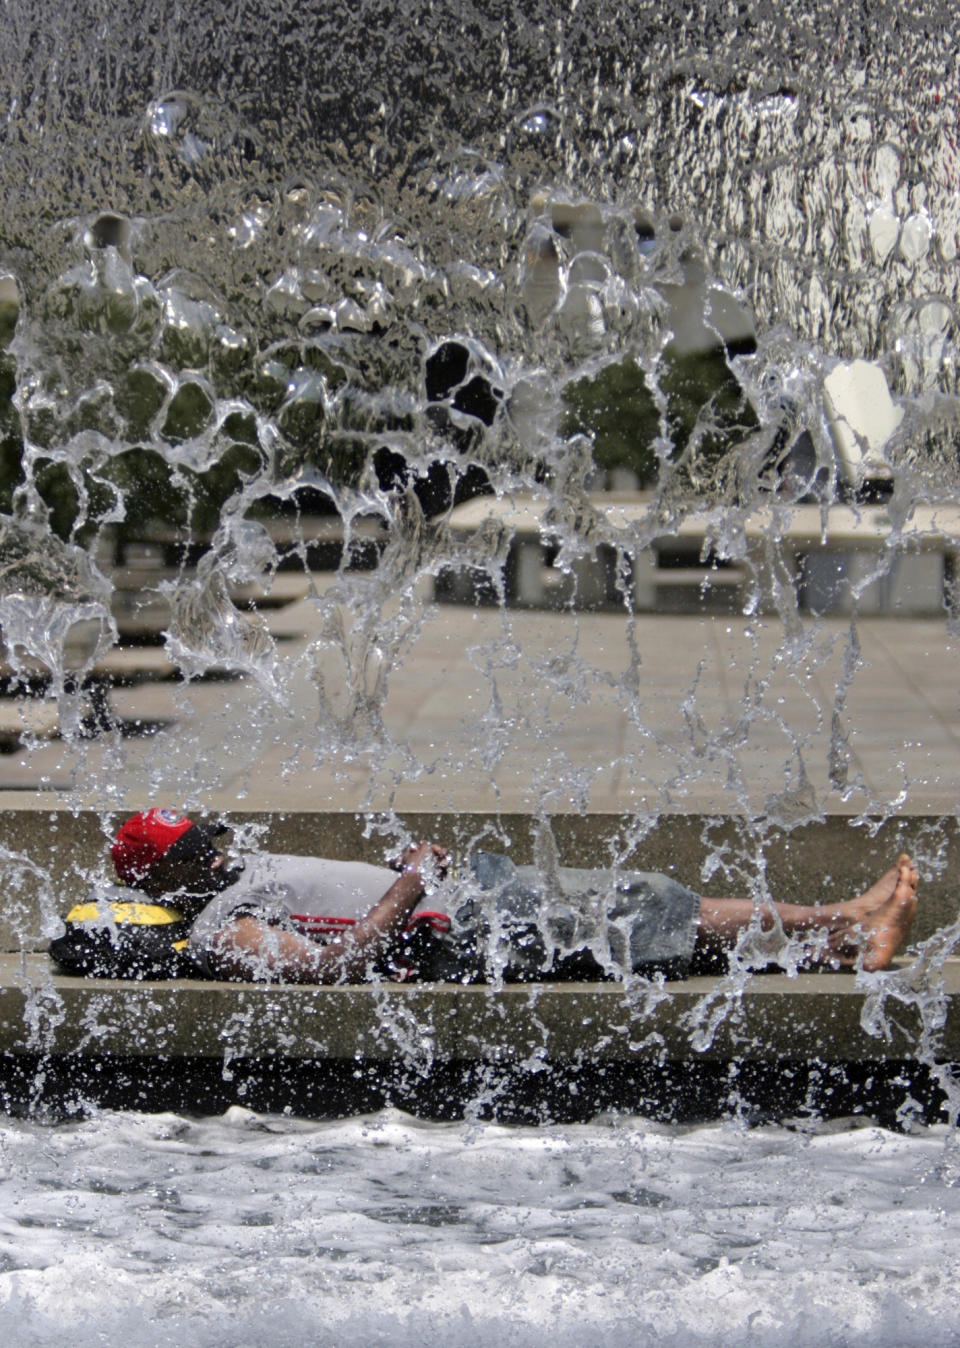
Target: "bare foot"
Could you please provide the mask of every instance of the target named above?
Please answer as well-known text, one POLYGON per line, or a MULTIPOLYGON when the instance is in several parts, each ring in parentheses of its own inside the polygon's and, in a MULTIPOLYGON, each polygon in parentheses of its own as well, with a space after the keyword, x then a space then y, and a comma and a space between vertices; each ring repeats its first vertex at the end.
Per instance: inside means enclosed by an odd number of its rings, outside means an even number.
POLYGON ((835 924, 829 932, 826 958, 845 967, 853 967, 862 951, 862 968, 868 972, 887 968, 910 929, 916 909, 918 876, 909 857, 902 853, 895 865, 858 898, 838 906, 835 924))

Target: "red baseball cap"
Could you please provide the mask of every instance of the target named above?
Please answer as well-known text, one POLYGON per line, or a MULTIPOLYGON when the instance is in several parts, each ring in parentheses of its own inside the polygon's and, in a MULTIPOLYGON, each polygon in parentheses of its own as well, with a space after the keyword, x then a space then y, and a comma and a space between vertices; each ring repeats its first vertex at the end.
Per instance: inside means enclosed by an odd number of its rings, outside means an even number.
POLYGON ((198 844, 189 848, 190 853, 213 847, 213 837, 226 830, 222 825, 210 827, 195 823, 174 810, 154 808, 134 815, 118 829, 111 851, 116 873, 123 883, 134 886, 143 881, 154 865, 161 860, 180 839, 194 830, 190 842, 198 844))

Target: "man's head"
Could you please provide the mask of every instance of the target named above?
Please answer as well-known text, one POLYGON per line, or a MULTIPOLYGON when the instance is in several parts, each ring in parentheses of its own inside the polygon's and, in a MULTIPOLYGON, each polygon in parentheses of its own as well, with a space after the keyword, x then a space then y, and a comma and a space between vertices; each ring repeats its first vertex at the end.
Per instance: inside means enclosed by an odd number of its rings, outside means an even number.
POLYGON ((227 871, 224 857, 216 842, 218 835, 226 831, 225 826, 198 824, 172 810, 151 809, 133 816, 120 827, 112 847, 112 856, 117 875, 122 883, 139 889, 154 898, 172 895, 205 898, 217 892, 237 878, 238 871, 227 871))

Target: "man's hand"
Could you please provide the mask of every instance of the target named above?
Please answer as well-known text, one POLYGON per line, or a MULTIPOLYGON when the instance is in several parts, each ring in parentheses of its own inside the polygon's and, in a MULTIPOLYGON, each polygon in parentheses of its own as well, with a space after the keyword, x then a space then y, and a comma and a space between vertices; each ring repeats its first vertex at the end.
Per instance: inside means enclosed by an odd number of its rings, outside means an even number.
POLYGON ((442 880, 446 876, 453 861, 452 854, 438 844, 425 841, 409 845, 400 856, 390 860, 389 864, 391 868, 402 873, 417 873, 425 884, 442 880))

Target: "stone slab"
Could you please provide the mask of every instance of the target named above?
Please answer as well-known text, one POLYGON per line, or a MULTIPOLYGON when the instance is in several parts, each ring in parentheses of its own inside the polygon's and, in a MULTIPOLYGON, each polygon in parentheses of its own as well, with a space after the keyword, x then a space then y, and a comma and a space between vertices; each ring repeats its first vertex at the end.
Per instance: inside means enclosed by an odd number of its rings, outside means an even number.
POLYGON ((300 1060, 403 1061, 428 1067, 433 1060, 511 1062, 535 1070, 538 1062, 725 1061, 900 1061, 920 1056, 921 1049, 942 1061, 960 1061, 960 961, 946 961, 936 984, 931 1020, 937 1027, 926 1039, 909 972, 859 976, 846 974, 758 975, 744 988, 732 981, 696 977, 676 984, 544 984, 464 987, 450 984, 347 986, 328 988, 249 985, 181 980, 143 984, 55 977, 46 956, 0 957, 0 1055, 81 1055, 172 1058, 284 1058, 300 1060), (865 1014, 882 992, 888 992, 887 1016, 865 1014))
POLYGON ((382 716, 397 753, 318 754, 317 717, 343 712, 344 660, 329 643, 317 639, 330 612, 350 618, 328 593, 282 610, 306 636, 276 648, 284 698, 268 705, 254 679, 239 676, 229 685, 171 680, 161 690, 142 684, 131 715, 152 721, 169 716, 169 687, 179 699, 176 725, 152 738, 126 741, 121 760, 102 740, 54 741, 0 760, 0 808, 46 810, 80 806, 140 808, 158 798, 174 804, 187 797, 210 809, 353 811, 540 812, 732 815, 790 809, 801 753, 807 802, 796 800, 801 813, 955 817, 960 790, 960 718, 956 694, 957 628, 945 620, 872 617, 857 620, 804 618, 792 633, 777 621, 644 615, 632 627, 620 616, 438 606, 427 609, 416 637, 390 674, 382 716), (502 728, 494 754, 483 715, 495 690, 502 728), (638 678, 632 715, 623 693, 638 678), (797 667, 792 658, 798 642, 810 656, 797 667), (255 736, 243 732, 253 718, 263 730, 255 736), (550 696, 542 697, 544 670, 550 674, 550 696), (557 678, 569 669, 569 692, 557 678))

